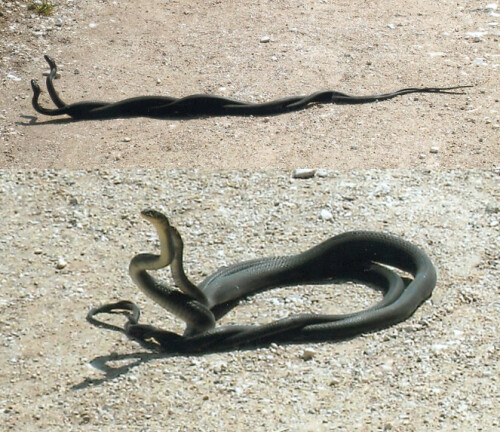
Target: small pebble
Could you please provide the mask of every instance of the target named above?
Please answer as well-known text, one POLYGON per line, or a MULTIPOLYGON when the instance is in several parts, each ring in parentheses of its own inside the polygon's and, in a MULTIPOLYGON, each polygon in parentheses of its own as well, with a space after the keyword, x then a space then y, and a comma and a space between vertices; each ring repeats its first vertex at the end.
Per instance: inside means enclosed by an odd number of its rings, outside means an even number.
POLYGON ((59 258, 56 265, 56 268, 60 270, 60 269, 64 269, 67 265, 67 262, 63 259, 65 258, 59 258))
POLYGON ((260 40, 261 43, 266 43, 270 42, 270 37, 268 36, 263 36, 260 40))
POLYGON ((305 179, 314 177, 316 170, 314 169, 297 169, 293 171, 292 177, 294 178, 305 179))
POLYGON ((326 221, 332 221, 333 219, 333 215, 330 211, 326 209, 322 209, 320 213, 321 220, 322 219, 326 221))
POLYGON ((7 78, 11 79, 15 81, 21 81, 21 78, 20 78, 15 75, 11 73, 9 73, 8 75, 7 73, 7 78))
POLYGON ((315 357, 317 353, 314 349, 308 348, 306 349, 304 349, 300 357, 304 360, 308 361, 315 357))
POLYGON ((430 153, 431 153, 435 154, 439 152, 439 148, 436 146, 434 146, 430 148, 430 153))
MULTIPOLYGON (((60 72, 58 71, 57 71, 54 77, 55 79, 59 79, 61 76, 60 72)), ((48 76, 50 73, 50 71, 46 71, 41 74, 44 76, 48 76)))
POLYGON ((56 26, 61 27, 63 22, 64 21, 60 18, 58 18, 57 20, 56 18, 55 25, 56 26))
POLYGON ((123 142, 130 142, 131 140, 131 138, 129 137, 124 137, 123 142))

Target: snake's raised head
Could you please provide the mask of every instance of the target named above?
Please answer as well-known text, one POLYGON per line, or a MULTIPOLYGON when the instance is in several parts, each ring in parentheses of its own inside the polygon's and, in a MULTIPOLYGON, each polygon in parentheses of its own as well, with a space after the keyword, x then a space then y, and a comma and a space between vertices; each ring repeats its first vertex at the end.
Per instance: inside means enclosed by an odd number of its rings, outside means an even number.
MULTIPOLYGON (((147 267, 150 269, 159 269, 168 266, 174 258, 175 251, 172 236, 172 227, 171 227, 167 217, 162 213, 156 210, 150 209, 141 210, 141 216, 153 225, 159 237, 161 254, 155 258, 156 261, 153 267, 147 267)), ((131 261, 131 266, 135 259, 135 258, 131 261)))
POLYGON ((44 58, 49 65, 51 70, 57 70, 57 67, 54 59, 48 55, 44 55, 44 58))
POLYGON ((40 87, 38 83, 35 79, 32 79, 31 81, 31 85, 34 95, 34 99, 38 99, 39 95, 40 95, 41 91, 40 87))
POLYGON ((146 209, 142 211, 141 212, 141 216, 151 223, 155 226, 162 226, 166 227, 170 226, 168 219, 164 214, 156 210, 152 209, 146 209))

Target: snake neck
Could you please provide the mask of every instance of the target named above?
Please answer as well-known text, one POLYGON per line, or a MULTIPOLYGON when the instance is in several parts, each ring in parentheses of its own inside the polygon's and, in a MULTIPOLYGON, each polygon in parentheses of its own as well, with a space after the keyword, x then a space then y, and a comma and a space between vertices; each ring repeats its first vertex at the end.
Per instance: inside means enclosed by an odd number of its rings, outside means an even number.
POLYGON ((172 258, 170 263, 172 275, 177 286, 182 292, 205 305, 208 303, 207 299, 203 292, 196 285, 190 281, 185 272, 183 263, 184 245, 180 234, 176 228, 169 225, 169 226, 162 230, 158 228, 158 233, 160 236, 160 242, 162 250, 162 254, 168 254, 167 258, 172 258))
POLYGON ((50 72, 46 80, 46 84, 48 92, 51 98, 55 105, 59 108, 64 108, 67 104, 61 99, 54 86, 52 81, 56 78, 57 70, 57 66, 54 60, 50 56, 46 55, 44 57, 50 68, 50 72))
POLYGON ((146 253, 137 255, 132 259, 129 265, 129 273, 133 280, 140 279, 141 274, 146 272, 148 270, 158 270, 166 266, 164 263, 165 260, 162 256, 151 254, 146 253))
POLYGON ((148 273, 147 270, 154 270, 158 268, 158 256, 150 254, 140 254, 133 258, 129 267, 129 273, 135 284, 150 298, 162 307, 186 322, 187 329, 194 334, 201 333, 215 326, 215 318, 213 314, 204 304, 181 292, 161 283, 148 273))
POLYGON ((139 254, 132 259, 129 266, 129 274, 134 282, 143 292, 156 301, 163 296, 165 290, 161 288, 157 280, 147 273, 147 270, 156 270, 162 268, 162 261, 160 256, 151 254, 139 254))

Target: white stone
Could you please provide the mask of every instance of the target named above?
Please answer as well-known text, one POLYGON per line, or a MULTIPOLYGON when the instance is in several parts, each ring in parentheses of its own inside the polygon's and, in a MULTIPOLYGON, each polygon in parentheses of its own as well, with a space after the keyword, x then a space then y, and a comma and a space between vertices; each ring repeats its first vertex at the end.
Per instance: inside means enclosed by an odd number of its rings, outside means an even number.
POLYGON ((67 262, 63 259, 65 258, 59 258, 56 265, 56 268, 60 270, 60 269, 64 269, 67 265, 67 262))
POLYGON ((295 169, 292 174, 293 179, 294 178, 298 178, 302 179, 314 177, 316 170, 314 169, 302 168, 304 169, 295 169))
POLYGON ((331 212, 330 211, 326 209, 322 209, 320 213, 321 220, 322 219, 326 221, 330 221, 333 220, 333 216, 331 212))

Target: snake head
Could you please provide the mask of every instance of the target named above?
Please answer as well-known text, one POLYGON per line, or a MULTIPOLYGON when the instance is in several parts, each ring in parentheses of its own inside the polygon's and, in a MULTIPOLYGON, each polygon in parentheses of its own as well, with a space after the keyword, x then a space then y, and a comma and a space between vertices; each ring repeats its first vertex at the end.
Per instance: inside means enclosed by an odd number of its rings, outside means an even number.
POLYGON ((141 216, 145 218, 147 220, 154 225, 159 225, 157 224, 168 226, 170 226, 168 218, 162 213, 156 210, 152 209, 146 209, 142 211, 141 212, 141 216))
POLYGON ((55 69, 56 71, 57 69, 57 67, 54 59, 48 55, 44 55, 44 58, 49 65, 51 70, 55 69))
POLYGON ((32 79, 31 82, 31 86, 34 93, 34 97, 37 99, 41 92, 41 89, 37 81, 38 80, 32 79))

